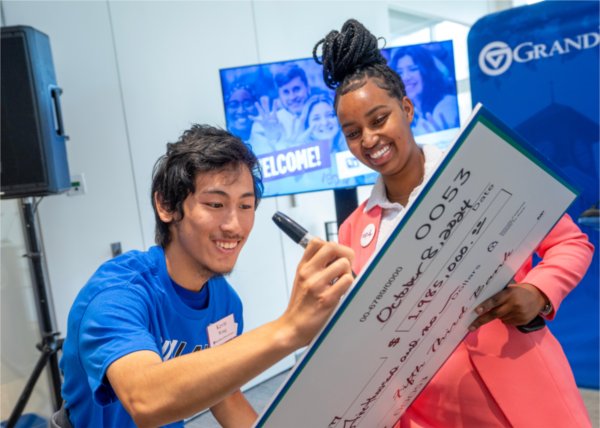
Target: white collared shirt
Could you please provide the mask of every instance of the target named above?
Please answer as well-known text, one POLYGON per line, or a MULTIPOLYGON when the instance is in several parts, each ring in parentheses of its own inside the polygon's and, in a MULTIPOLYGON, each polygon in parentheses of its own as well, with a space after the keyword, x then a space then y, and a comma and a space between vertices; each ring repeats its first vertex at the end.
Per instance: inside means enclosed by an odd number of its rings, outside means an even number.
MULTIPOLYGON (((366 212, 377 206, 382 207, 382 215, 376 248, 377 252, 403 217, 406 211, 405 207, 399 203, 388 200, 383 180, 380 174, 372 190, 368 201, 364 209, 366 212)), ((407 207, 411 205, 434 172, 443 158, 445 153, 434 145, 424 145, 422 148, 425 160, 424 171, 424 177, 420 185, 414 188, 409 197, 407 207)))

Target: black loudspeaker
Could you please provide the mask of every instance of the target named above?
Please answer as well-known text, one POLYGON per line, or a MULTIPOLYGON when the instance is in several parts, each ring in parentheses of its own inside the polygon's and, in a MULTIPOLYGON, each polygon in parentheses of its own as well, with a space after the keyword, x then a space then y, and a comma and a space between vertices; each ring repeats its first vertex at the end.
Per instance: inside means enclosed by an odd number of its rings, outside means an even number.
POLYGON ((1 28, 0 64, 1 100, 1 117, 0 198, 13 198, 29 196, 40 196, 59 193, 70 189, 70 179, 65 142, 68 138, 64 132, 60 103, 61 90, 56 84, 56 80, 48 35, 26 25, 1 28))

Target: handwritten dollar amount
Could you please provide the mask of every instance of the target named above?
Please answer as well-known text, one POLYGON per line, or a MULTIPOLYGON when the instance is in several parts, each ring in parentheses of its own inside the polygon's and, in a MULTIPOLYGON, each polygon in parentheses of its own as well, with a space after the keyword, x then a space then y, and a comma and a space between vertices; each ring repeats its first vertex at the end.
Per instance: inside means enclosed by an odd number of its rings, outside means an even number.
MULTIPOLYGON (((464 200, 461 205, 458 211, 453 214, 438 236, 440 241, 439 246, 435 248, 432 246, 424 250, 421 255, 421 259, 416 272, 409 281, 401 285, 401 290, 393 295, 394 301, 385 307, 382 307, 376 317, 380 323, 385 323, 389 320, 421 276, 424 271, 424 264, 435 257, 452 234, 455 229, 462 221, 467 213, 471 208, 470 200, 464 200)), ((421 241, 429 235, 435 224, 443 215, 448 207, 455 199, 459 193, 459 189, 466 184, 471 175, 470 171, 461 168, 454 178, 452 184, 448 186, 441 197, 442 201, 433 206, 429 212, 426 222, 419 226, 416 231, 414 237, 417 241, 421 241)))

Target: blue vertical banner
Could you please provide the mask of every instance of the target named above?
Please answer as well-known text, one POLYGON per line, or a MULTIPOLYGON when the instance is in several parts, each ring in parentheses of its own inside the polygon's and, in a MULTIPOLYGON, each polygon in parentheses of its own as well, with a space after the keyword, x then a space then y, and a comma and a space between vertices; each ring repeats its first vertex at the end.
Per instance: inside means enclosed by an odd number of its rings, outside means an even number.
MULTIPOLYGON (((590 238, 595 247, 599 248, 598 218, 599 186, 599 98, 599 3, 595 1, 545 1, 534 5, 520 7, 483 17, 473 25, 468 37, 471 91, 473 104, 481 102, 536 148, 565 173, 572 185, 580 191, 580 196, 567 211, 590 238)), ((579 286, 565 299, 556 318, 549 326, 564 348, 579 386, 599 389, 599 300, 598 251, 596 250, 591 267, 579 286)))

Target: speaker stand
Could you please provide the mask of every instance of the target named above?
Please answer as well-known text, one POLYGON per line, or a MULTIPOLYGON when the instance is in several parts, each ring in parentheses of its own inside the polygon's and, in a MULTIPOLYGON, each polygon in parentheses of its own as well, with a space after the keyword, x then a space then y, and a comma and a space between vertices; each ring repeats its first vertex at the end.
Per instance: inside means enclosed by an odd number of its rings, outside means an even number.
POLYGON ((57 353, 62 347, 63 339, 59 339, 60 333, 56 331, 54 318, 49 299, 49 288, 46 282, 44 269, 42 261, 42 252, 39 242, 35 214, 32 197, 21 198, 21 211, 25 229, 27 252, 25 256, 29 258, 32 272, 32 280, 42 338, 42 342, 36 346, 42 353, 11 414, 6 427, 11 428, 15 426, 27 403, 38 379, 45 366, 48 365, 50 372, 52 404, 56 412, 62 404, 61 389, 62 380, 59 369, 57 353))

